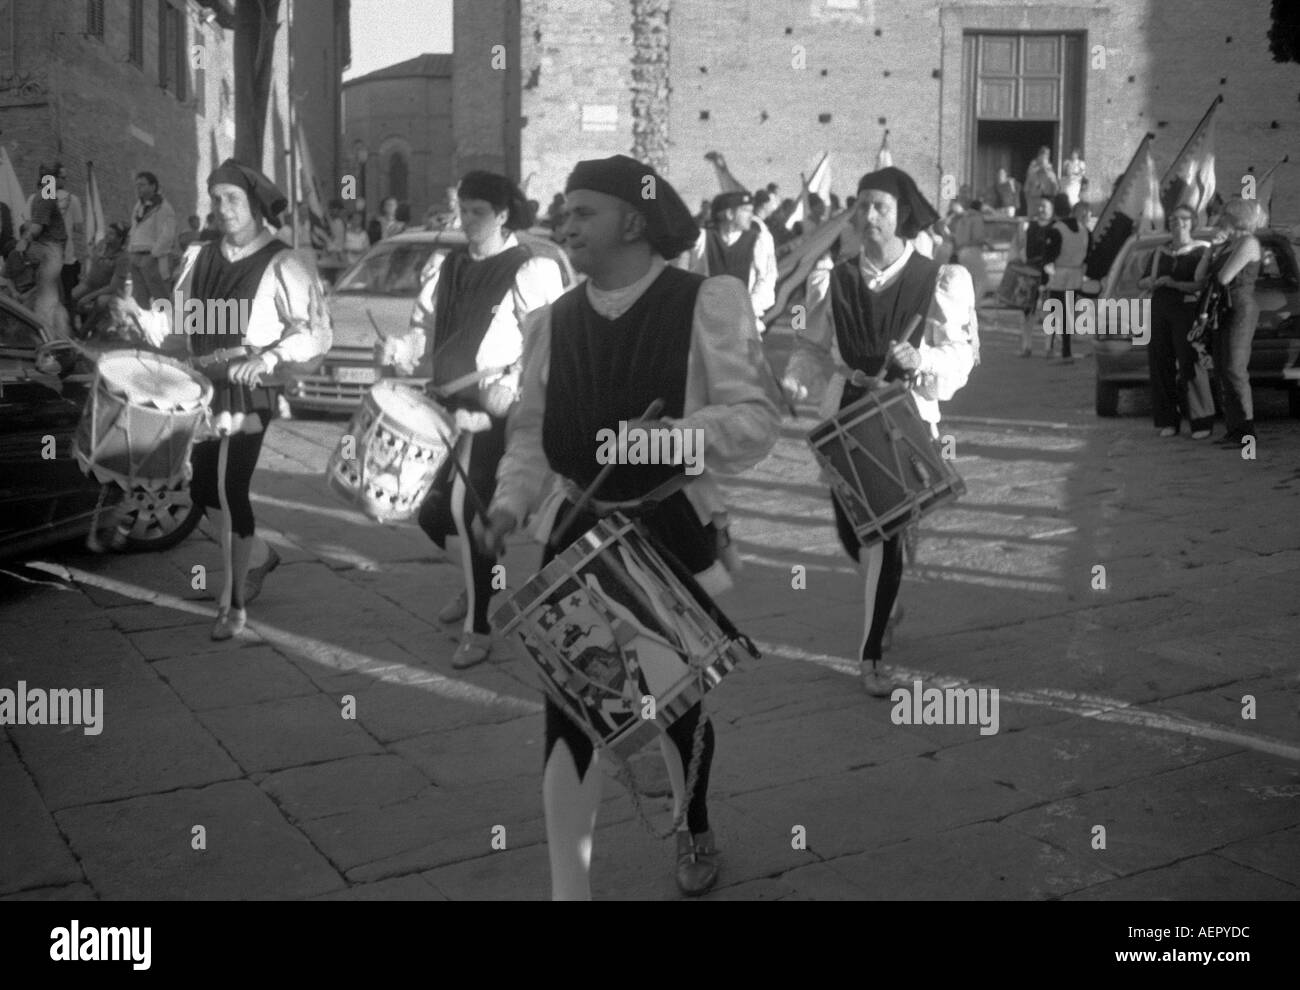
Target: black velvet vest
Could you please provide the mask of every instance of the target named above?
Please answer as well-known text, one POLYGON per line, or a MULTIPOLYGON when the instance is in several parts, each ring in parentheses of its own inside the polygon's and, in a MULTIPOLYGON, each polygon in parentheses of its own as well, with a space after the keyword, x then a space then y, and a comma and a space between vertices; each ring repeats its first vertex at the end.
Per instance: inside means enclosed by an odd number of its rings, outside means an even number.
MULTIPOLYGON (((879 372, 892 345, 899 337, 913 316, 919 314, 924 319, 933 300, 940 264, 914 251, 899 276, 891 285, 876 293, 869 291, 856 256, 842 262, 832 271, 830 299, 840 354, 846 366, 874 375, 879 372)), ((842 407, 863 395, 862 390, 846 384, 842 407)), ((897 377, 896 372, 891 372, 887 380, 897 377)), ((912 340, 915 347, 919 335, 912 340)))
MULTIPOLYGON (((561 296, 552 306, 551 349, 542 443, 552 469, 585 488, 604 466, 596 460, 601 429, 619 430, 619 420, 637 420, 656 397, 664 401, 663 417, 683 416, 694 307, 703 277, 668 266, 631 308, 615 320, 606 320, 591 307, 585 285, 578 285, 561 296)), ((612 471, 595 496, 609 501, 639 497, 683 470, 679 465, 619 465, 612 471)))
MULTIPOLYGON (((531 251, 521 246, 517 246, 485 259, 473 260, 464 247, 452 250, 441 265, 435 299, 435 329, 427 343, 423 366, 429 368, 433 385, 442 385, 475 371, 478 350, 495 314, 492 309, 500 304, 512 285, 519 268, 531 257, 531 251)), ((477 386, 462 389, 451 404, 477 408, 477 386)))
POLYGON ((715 229, 707 230, 706 243, 708 270, 710 275, 729 274, 737 278, 748 287, 756 243, 758 238, 758 228, 753 225, 745 232, 730 246, 725 245, 719 232, 715 229))

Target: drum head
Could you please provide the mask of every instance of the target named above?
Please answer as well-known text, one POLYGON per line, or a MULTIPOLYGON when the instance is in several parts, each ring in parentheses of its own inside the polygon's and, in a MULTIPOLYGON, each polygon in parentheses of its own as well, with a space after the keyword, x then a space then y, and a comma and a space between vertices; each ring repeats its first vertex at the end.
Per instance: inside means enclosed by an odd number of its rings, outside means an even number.
POLYGON ((431 399, 412 388, 394 383, 380 381, 372 388, 370 396, 381 412, 389 419, 415 434, 432 438, 445 438, 453 432, 451 417, 431 399))
POLYGON ((175 363, 144 351, 123 351, 106 353, 98 361, 98 372, 106 388, 114 394, 123 396, 130 405, 149 406, 164 410, 192 410, 203 403, 204 387, 195 374, 175 363))

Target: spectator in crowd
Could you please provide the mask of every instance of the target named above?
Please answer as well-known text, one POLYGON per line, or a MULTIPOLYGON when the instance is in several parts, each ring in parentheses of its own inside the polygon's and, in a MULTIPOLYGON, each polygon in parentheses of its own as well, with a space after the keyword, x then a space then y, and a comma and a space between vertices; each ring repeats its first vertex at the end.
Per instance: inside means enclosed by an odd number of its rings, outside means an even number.
POLYGON ((1094 229, 1096 224, 1096 219, 1091 204, 1086 201, 1081 200, 1073 207, 1073 215, 1077 221, 1091 233, 1094 229))
POLYGON ((565 214, 565 196, 561 193, 556 193, 548 208, 545 220, 544 225, 555 231, 560 227, 563 222, 565 214))
POLYGON ((18 233, 14 227, 12 212, 7 203, 0 201, 0 258, 7 258, 17 239, 18 233))
MULTIPOLYGON (((61 283, 68 232, 63 214, 58 204, 57 196, 47 197, 38 192, 31 200, 31 218, 17 244, 17 249, 28 256, 28 261, 37 264, 37 280, 30 308, 55 337, 70 338, 71 330, 68 314, 63 304, 61 283)), ((58 165, 41 165, 38 181, 38 191, 57 182, 58 165)))
MULTIPOLYGON (((1059 233, 1052 228, 1053 209, 1052 200, 1041 197, 1036 203, 1033 218, 1019 225, 1013 240, 1009 258, 1037 269, 1041 294, 1041 285, 1046 282, 1046 276, 1043 272, 1049 250, 1059 254, 1059 233)), ((1023 316, 1020 357, 1032 357, 1032 343, 1039 305, 1040 294, 1035 294, 1027 299, 1022 308, 1023 316)))
POLYGON ((217 226, 215 217, 213 213, 208 213, 205 218, 203 227, 199 233, 198 240, 201 244, 213 240, 220 239, 221 233, 217 226))
POLYGON ((1050 161, 1051 152, 1047 146, 1042 146, 1028 170, 1023 188, 1024 195, 1027 203, 1033 203, 1042 197, 1052 197, 1058 192, 1059 183, 1050 161))
POLYGON ((344 243, 344 261, 351 265, 360 259, 370 245, 370 241, 363 227, 363 214, 358 210, 348 214, 344 243))
MULTIPOLYGON (((1076 220, 1067 196, 1058 192, 1052 199, 1054 219, 1052 225, 1059 237, 1049 248, 1044 269, 1048 276, 1047 289, 1049 297, 1060 302, 1066 315, 1066 327, 1061 335, 1061 357, 1064 362, 1072 362, 1071 344, 1072 336, 1071 315, 1065 306, 1067 290, 1079 290, 1083 284, 1085 263, 1091 242, 1089 231, 1076 220)), ((1051 356, 1054 337, 1049 339, 1047 357, 1051 356)))
POLYGON ((200 218, 196 215, 190 215, 187 219, 187 230, 180 233, 177 239, 180 253, 183 254, 191 244, 195 243, 200 240, 201 227, 200 218))
POLYGON ((86 317, 95 306, 111 297, 124 295, 126 280, 131 270, 131 259, 125 248, 129 231, 125 223, 113 223, 106 228, 104 239, 93 249, 90 261, 80 280, 71 293, 73 301, 79 315, 86 317))
POLYGON ((1152 326, 1147 351, 1154 424, 1161 437, 1176 437, 1181 425, 1180 409, 1188 417, 1193 439, 1209 438, 1214 412, 1214 403, 1208 375, 1187 338, 1197 313, 1197 271, 1209 245, 1191 237, 1197 216, 1191 206, 1181 205, 1168 215, 1167 224, 1173 239, 1153 252, 1150 271, 1137 282, 1140 289, 1151 292, 1152 326))
POLYGON ((345 238, 347 226, 345 217, 346 209, 343 199, 335 198, 328 203, 328 223, 329 229, 328 250, 334 258, 342 259, 345 248, 345 238))
POLYGON ((172 205, 163 197, 156 174, 148 171, 139 171, 135 178, 138 201, 133 211, 128 246, 132 269, 133 296, 139 306, 147 309, 154 298, 165 298, 168 294, 167 284, 171 276, 171 257, 175 248, 176 234, 175 214, 172 205))
POLYGON ((399 203, 396 197, 388 196, 381 201, 380 208, 380 215, 371 221, 368 229, 371 245, 405 230, 406 223, 398 218, 399 203))
POLYGON ((529 199, 526 204, 528 214, 527 218, 528 228, 537 226, 541 208, 538 200, 529 199))
POLYGON ((829 194, 830 206, 828 216, 833 216, 839 213, 842 208, 841 202, 837 194, 831 193, 829 194))
POLYGON ((949 263, 960 265, 970 273, 977 305, 983 297, 987 281, 987 270, 983 255, 984 250, 991 249, 987 237, 981 202, 975 199, 964 205, 958 199, 951 204, 947 227, 952 244, 952 254, 949 263))
MULTIPOLYGON (((32 297, 36 286, 39 264, 28 257, 26 253, 18 248, 19 239, 13 238, 4 257, 3 279, 0 279, 0 287, 22 305, 31 307, 32 297)), ((18 232, 20 236, 27 229, 25 224, 18 232)))
POLYGON ((777 204, 775 198, 764 188, 753 194, 753 204, 754 218, 766 225, 768 218, 773 214, 777 204))
POLYGON ((1218 443, 1238 450, 1246 436, 1254 437, 1253 400, 1248 369, 1259 310, 1254 288, 1262 263, 1262 249, 1255 232, 1267 224, 1266 212, 1257 200, 1245 200, 1237 195, 1226 203, 1217 221, 1218 235, 1224 238, 1214 252, 1203 256, 1197 271, 1197 281, 1203 283, 1206 277, 1213 279, 1224 289, 1224 309, 1213 342, 1213 362, 1220 386, 1226 433, 1218 443))
MULTIPOLYGON (((1014 179, 1009 176, 1006 167, 1001 167, 997 169, 995 182, 989 194, 989 200, 995 213, 1009 217, 1014 217, 1018 212, 1020 201, 1020 186, 1014 179)), ((1036 209, 1036 203, 1030 203, 1031 209, 1036 209)))
POLYGON ((1078 203, 1082 192, 1085 181, 1086 164, 1080 156, 1080 149, 1076 147, 1072 149, 1070 156, 1062 163, 1061 170, 1060 191, 1067 195, 1072 206, 1078 203))

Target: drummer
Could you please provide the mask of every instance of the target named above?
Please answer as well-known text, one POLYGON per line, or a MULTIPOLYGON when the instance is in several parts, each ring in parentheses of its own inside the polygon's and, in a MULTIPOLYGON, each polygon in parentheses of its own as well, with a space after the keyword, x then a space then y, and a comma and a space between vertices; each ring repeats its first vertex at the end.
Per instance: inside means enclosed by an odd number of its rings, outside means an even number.
MULTIPOLYGON (((969 271, 960 266, 939 264, 918 254, 910 240, 935 221, 937 214, 907 173, 891 166, 862 176, 851 224, 862 240, 861 254, 809 276, 807 327, 798 333, 783 384, 793 399, 801 400, 828 379, 821 413, 826 418, 861 398, 868 389, 851 384, 836 368, 860 370, 872 376, 888 366, 887 382, 912 375, 912 393, 920 413, 938 438, 939 402, 949 400, 966 381, 979 355, 976 304, 969 271), (923 334, 913 336, 914 343, 898 339, 915 315, 923 318, 923 334)), ((847 553, 858 563, 864 576, 864 627, 859 653, 863 686, 873 696, 888 697, 893 686, 878 668, 887 629, 901 583, 903 567, 903 535, 872 545, 865 553, 840 505, 832 499, 837 531, 847 553)))
MULTIPOLYGON (((256 535, 249 489, 268 425, 276 414, 282 389, 265 381, 286 363, 304 363, 328 352, 332 342, 332 329, 321 283, 270 228, 286 205, 286 197, 266 176, 229 158, 208 176, 208 189, 222 236, 219 240, 195 243, 186 251, 174 298, 199 300, 207 313, 248 313, 247 325, 204 326, 186 338, 193 357, 220 357, 216 352, 237 351, 229 360, 202 369, 214 382, 212 410, 217 438, 196 444, 193 450, 191 492, 220 534, 226 576, 212 639, 228 640, 246 628, 246 606, 260 590, 264 576, 279 564, 278 554, 256 535)), ((130 300, 114 301, 138 320, 155 346, 160 346, 168 333, 183 331, 184 302, 173 313, 157 306, 146 313, 130 300)))
MULTIPOLYGON (((693 573, 707 576, 719 568, 712 497, 700 483, 712 473, 735 474, 756 465, 773 447, 780 417, 755 357, 761 347, 746 285, 730 275, 707 277, 666 265, 694 243, 699 231, 677 192, 648 166, 622 155, 579 163, 566 184, 567 221, 561 229, 573 264, 588 280, 533 316, 526 344, 520 402, 513 418, 483 541, 498 554, 506 535, 535 513, 534 536, 546 540, 573 490, 590 485, 600 472, 598 432, 626 420, 629 437, 637 427, 702 431, 704 471, 642 517, 648 531, 693 573), (638 419, 656 397, 665 402, 662 420, 638 419)), ((587 735, 547 698, 543 792, 554 899, 589 899, 591 845, 601 787, 600 759, 587 735)), ((718 870, 706 799, 714 742, 712 724, 706 722, 694 788, 688 799, 685 827, 677 833, 677 883, 683 894, 698 895, 714 886, 718 870)), ((595 497, 632 500, 682 476, 682 465, 628 466, 621 455, 595 497)), ((661 744, 680 809, 702 707, 697 704, 667 730, 673 745, 661 744)), ((591 512, 578 518, 555 542, 563 548, 595 523, 591 512)))
MULTIPOLYGON (((453 249, 427 273, 406 332, 385 339, 380 362, 408 375, 417 367, 453 414, 460 438, 453 453, 473 485, 479 503, 485 505, 492 499, 498 463, 505 448, 507 415, 516 400, 524 318, 531 311, 556 299, 564 289, 559 264, 522 246, 513 232, 527 227, 528 210, 522 193, 507 176, 476 170, 463 176, 456 192, 467 245, 453 249), (448 384, 458 385, 453 394, 444 396, 448 384)), ((448 536, 458 535, 464 589, 438 613, 443 623, 463 622, 463 632, 451 666, 462 670, 487 660, 492 644, 488 614, 495 558, 483 554, 469 535, 475 501, 449 459, 438 475, 417 516, 422 530, 442 549, 448 536)))

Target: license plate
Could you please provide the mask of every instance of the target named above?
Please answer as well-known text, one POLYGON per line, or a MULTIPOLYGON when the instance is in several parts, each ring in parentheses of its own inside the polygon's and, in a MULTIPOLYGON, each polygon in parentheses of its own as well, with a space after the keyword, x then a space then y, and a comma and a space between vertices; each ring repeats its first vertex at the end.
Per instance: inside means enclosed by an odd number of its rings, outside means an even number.
POLYGON ((339 367, 334 370, 336 379, 339 383, 357 384, 374 384, 378 379, 377 370, 371 367, 339 367))

